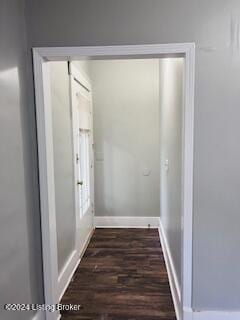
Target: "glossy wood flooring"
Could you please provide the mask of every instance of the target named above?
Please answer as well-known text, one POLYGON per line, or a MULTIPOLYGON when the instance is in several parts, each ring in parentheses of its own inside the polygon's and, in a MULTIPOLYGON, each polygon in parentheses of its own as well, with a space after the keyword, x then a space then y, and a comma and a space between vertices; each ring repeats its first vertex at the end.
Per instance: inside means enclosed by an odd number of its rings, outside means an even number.
POLYGON ((69 303, 82 305, 80 310, 76 312, 66 312, 62 314, 62 320, 163 320, 176 320, 175 316, 163 254, 160 245, 158 231, 157 229, 96 229, 72 281, 69 286, 61 302, 65 304, 69 303))

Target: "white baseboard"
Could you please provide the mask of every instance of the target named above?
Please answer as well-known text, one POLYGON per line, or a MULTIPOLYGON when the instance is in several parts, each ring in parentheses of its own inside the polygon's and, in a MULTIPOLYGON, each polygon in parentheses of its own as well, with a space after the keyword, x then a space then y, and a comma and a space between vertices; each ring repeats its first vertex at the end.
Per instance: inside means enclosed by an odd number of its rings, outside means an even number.
POLYGON ((86 250, 91 239, 95 228, 93 228, 89 233, 87 236, 85 241, 80 251, 80 258, 81 260, 86 250))
POLYGON ((72 277, 75 271, 79 264, 80 260, 77 250, 74 250, 70 256, 69 257, 64 267, 59 276, 58 281, 59 292, 58 293, 58 301, 60 301, 69 284, 72 277))
POLYGON ((181 299, 181 293, 179 284, 177 280, 176 272, 168 243, 163 226, 159 218, 159 233, 162 246, 163 252, 168 274, 170 286, 174 304, 175 312, 176 312, 177 320, 182 320, 180 319, 187 320, 240 320, 240 311, 233 312, 221 311, 198 311, 191 308, 185 308, 182 314, 181 299))
POLYGON ((32 319, 33 320, 45 320, 45 316, 43 311, 38 311, 32 319))
MULTIPOLYGON (((32 319, 33 320, 46 320, 45 312, 43 311, 38 311, 32 319)), ((59 320, 61 319, 61 314, 58 313, 52 317, 54 317, 54 319, 59 320)))
POLYGON ((59 285, 60 289, 59 292, 58 301, 60 301, 70 282, 77 268, 86 249, 93 233, 94 228, 93 230, 91 230, 87 236, 85 241, 79 253, 76 249, 73 251, 63 269, 59 277, 59 285))
POLYGON ((182 315, 181 306, 181 293, 179 284, 177 278, 177 276, 172 257, 171 253, 165 233, 165 232, 160 219, 159 220, 159 234, 162 248, 166 265, 172 296, 175 310, 176 314, 177 320, 181 320, 181 313, 182 315))
POLYGON ((94 219, 94 226, 96 227, 109 228, 148 228, 150 224, 150 228, 158 228, 159 226, 159 217, 133 217, 125 216, 127 217, 121 216, 95 216, 94 219))
POLYGON ((240 318, 240 311, 226 312, 228 311, 198 311, 190 309, 184 311, 184 320, 239 320, 240 318))

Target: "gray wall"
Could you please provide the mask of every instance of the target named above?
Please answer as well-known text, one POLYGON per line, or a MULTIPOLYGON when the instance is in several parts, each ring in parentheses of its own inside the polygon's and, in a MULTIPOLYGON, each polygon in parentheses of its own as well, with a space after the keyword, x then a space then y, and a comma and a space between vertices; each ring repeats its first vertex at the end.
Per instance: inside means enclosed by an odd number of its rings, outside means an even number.
POLYGON ((105 216, 159 216, 159 151, 159 76, 158 59, 152 60, 126 60, 92 61, 90 66, 93 91, 94 125, 95 165, 95 209, 96 215, 105 216))
POLYGON ((56 222, 57 234, 58 260, 58 270, 61 271, 75 247, 76 224, 75 217, 74 177, 73 166, 74 161, 73 156, 72 126, 69 83, 70 79, 68 73, 68 67, 67 62, 50 62, 50 80, 51 102, 52 112, 53 134, 54 171, 55 189, 56 222))
POLYGON ((240 18, 240 0, 204 0, 200 1, 194 0, 124 0, 120 1, 104 0, 73 0, 69 1, 59 0, 31 0, 28 10, 31 15, 29 31, 32 46, 57 46, 131 44, 179 42, 196 41, 196 82, 195 105, 194 197, 193 263, 193 306, 198 309, 240 309, 239 295, 240 289, 240 278, 239 274, 240 256, 239 250, 240 236, 239 228, 240 222, 240 199, 239 195, 240 183, 240 172, 239 168, 240 158, 239 144, 240 128, 239 124, 240 112, 239 104, 240 94, 240 67, 239 36, 237 30, 240 18))
POLYGON ((159 65, 160 77, 159 82, 160 94, 159 92, 160 102, 160 182, 160 213, 162 225, 165 231, 166 237, 170 250, 177 276, 179 287, 181 287, 181 236, 181 207, 182 157, 182 118, 183 90, 183 78, 184 58, 172 58, 170 59, 159 59, 159 65))
POLYGON ((24 17, 25 8, 23 0, 2 0, 0 6, 0 124, 0 183, 0 306, 0 318, 6 320, 27 320, 32 318, 34 312, 9 312, 3 311, 2 305, 6 303, 42 303, 41 251, 38 190, 36 148, 36 133, 34 123, 34 110, 32 84, 27 68, 31 65, 31 60, 27 54, 27 42, 24 17))

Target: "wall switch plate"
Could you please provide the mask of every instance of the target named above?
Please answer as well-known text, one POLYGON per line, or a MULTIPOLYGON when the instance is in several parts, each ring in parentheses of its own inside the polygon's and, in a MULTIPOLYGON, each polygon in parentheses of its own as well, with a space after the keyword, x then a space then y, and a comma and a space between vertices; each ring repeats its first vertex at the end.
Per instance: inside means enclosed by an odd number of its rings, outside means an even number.
POLYGON ((151 172, 151 170, 147 168, 143 168, 142 173, 143 176, 150 176, 151 172))
POLYGON ((170 171, 169 170, 169 161, 170 160, 166 159, 164 164, 166 172, 170 171))

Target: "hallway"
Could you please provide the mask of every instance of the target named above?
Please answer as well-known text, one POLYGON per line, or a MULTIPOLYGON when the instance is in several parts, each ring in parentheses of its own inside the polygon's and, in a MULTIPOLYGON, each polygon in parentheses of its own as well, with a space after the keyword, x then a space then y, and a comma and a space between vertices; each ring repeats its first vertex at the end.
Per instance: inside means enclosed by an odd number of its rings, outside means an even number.
POLYGON ((62 315, 62 320, 159 320, 175 320, 175 314, 165 265, 162 251, 159 242, 158 229, 96 229, 72 281, 64 295, 61 302, 63 304, 79 304, 83 307, 77 312, 67 312, 62 315))

